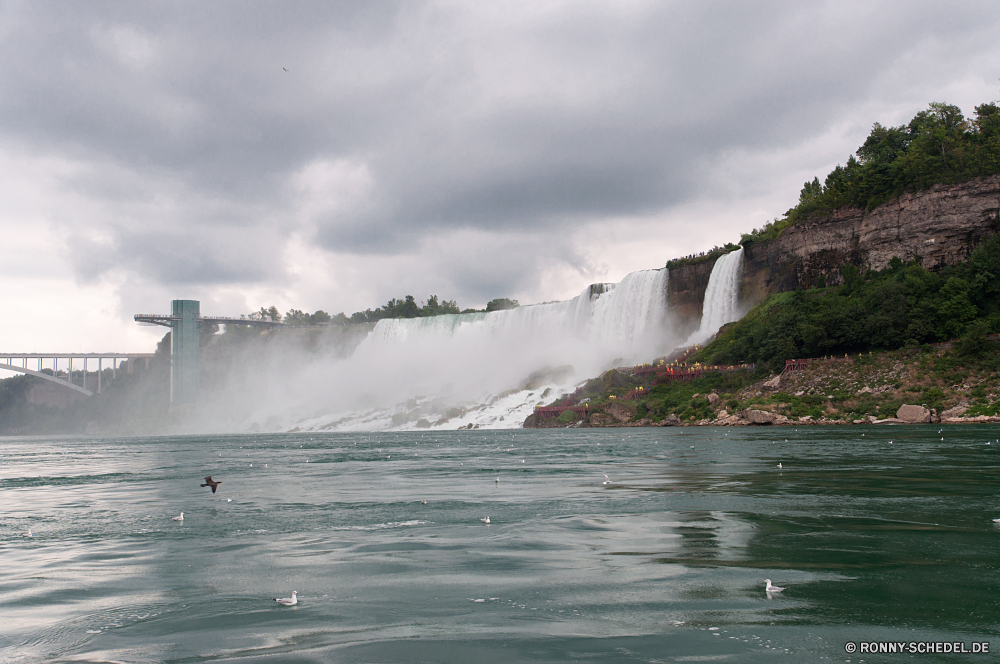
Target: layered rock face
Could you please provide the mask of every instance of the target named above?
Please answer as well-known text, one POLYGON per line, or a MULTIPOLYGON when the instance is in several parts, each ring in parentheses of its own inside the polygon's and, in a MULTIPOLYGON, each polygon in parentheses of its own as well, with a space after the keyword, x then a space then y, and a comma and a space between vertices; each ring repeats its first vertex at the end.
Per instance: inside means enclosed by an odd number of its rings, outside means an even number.
POLYGON ((842 283, 841 266, 848 262, 863 271, 885 269, 894 256, 906 261, 917 260, 927 269, 934 271, 965 260, 978 242, 1000 230, 1000 175, 955 185, 936 185, 928 190, 904 195, 869 212, 848 208, 802 222, 788 229, 776 241, 746 243, 742 299, 756 304, 769 294, 824 284, 833 285, 842 283))
POLYGON ((668 313, 671 317, 671 323, 678 336, 682 338, 686 337, 698 329, 702 313, 705 294, 716 259, 682 266, 670 270, 667 282, 668 298, 668 313))
MULTIPOLYGON (((885 269, 894 256, 906 261, 917 259, 926 268, 934 271, 965 260, 978 242, 1000 230, 1000 179, 999 175, 955 185, 936 185, 928 190, 904 195, 869 212, 853 208, 843 208, 825 216, 818 216, 789 228, 777 240, 746 243, 741 298, 748 310, 770 294, 821 285, 835 285, 842 282, 841 267, 847 262, 863 271, 885 269)), ((668 299, 675 326, 685 332, 697 329, 706 290, 715 259, 670 269, 668 284, 668 299)))

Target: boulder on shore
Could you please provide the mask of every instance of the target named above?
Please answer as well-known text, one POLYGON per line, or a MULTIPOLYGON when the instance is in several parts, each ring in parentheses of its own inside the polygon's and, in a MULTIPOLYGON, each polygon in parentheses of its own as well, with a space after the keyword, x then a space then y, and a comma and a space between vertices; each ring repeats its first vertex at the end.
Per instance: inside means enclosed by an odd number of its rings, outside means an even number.
POLYGON ((946 410, 941 413, 942 420, 949 418, 955 418, 962 417, 968 409, 968 405, 959 405, 952 408, 946 410))
POLYGON ((781 374, 778 374, 769 379, 762 384, 762 387, 773 390, 779 389, 781 384, 781 374))
POLYGON ((905 404, 899 407, 895 418, 906 423, 931 423, 931 411, 925 407, 918 405, 905 404))
POLYGON ((603 405, 603 410, 620 422, 624 423, 632 419, 636 414, 635 408, 619 402, 610 402, 603 405))
POLYGON ((670 414, 665 418, 661 424, 661 426, 678 426, 682 424, 681 420, 674 414, 670 414))
POLYGON ((742 412, 742 417, 749 423, 755 425, 767 425, 774 424, 778 417, 776 414, 766 411, 752 409, 742 412))

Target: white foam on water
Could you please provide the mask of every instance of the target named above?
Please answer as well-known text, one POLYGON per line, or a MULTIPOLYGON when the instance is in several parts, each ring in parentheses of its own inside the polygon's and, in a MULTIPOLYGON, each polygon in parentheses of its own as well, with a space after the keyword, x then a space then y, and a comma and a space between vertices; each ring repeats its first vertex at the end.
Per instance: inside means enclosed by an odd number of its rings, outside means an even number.
POLYGON ((408 521, 382 523, 370 525, 346 526, 341 526, 333 527, 332 530, 337 531, 374 531, 416 526, 428 524, 428 521, 418 520, 410 520, 408 521))
MULTIPOLYGON (((250 380, 231 392, 229 410, 245 413, 218 426, 238 430, 301 431, 326 430, 347 431, 428 428, 518 428, 539 402, 552 400, 574 389, 576 384, 612 366, 647 361, 672 349, 677 344, 666 323, 668 270, 660 269, 630 273, 619 284, 594 283, 572 300, 524 306, 509 310, 379 321, 350 357, 338 359, 320 354, 283 363, 280 358, 268 358, 269 366, 256 368, 266 380, 250 380)), ((219 421, 226 409, 219 408, 219 421)))

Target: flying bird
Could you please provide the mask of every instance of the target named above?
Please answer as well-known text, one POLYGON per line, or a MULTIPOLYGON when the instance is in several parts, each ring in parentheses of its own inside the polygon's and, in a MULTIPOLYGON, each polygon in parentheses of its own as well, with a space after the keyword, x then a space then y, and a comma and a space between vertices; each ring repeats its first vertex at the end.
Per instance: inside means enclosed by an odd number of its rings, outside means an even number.
POLYGON ((290 71, 288 69, 283 67, 283 70, 286 72, 290 71))
POLYGON ((274 598, 273 602, 274 601, 283 606, 292 606, 297 604, 297 591, 292 590, 292 596, 288 598, 274 598))
POLYGON ((765 580, 766 587, 765 589, 767 593, 780 592, 786 589, 782 587, 773 586, 770 579, 765 580))
POLYGON ((603 483, 603 485, 607 485, 608 484, 612 482, 607 474, 603 474, 605 480, 603 483))
POLYGON ((205 476, 205 482, 199 486, 203 487, 207 487, 205 486, 211 487, 212 493, 216 493, 218 485, 222 483, 221 481, 214 481, 211 476, 205 476))

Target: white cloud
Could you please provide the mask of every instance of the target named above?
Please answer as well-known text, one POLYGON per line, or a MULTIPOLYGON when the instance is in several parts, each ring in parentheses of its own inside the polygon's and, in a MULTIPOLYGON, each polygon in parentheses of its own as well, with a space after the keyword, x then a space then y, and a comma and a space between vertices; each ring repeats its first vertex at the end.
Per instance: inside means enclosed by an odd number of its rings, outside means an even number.
POLYGON ((0 266, 4 289, 16 286, 24 330, 0 332, 0 347, 21 339, 77 340, 94 331, 88 343, 149 343, 130 321, 133 313, 165 310, 171 298, 201 298, 205 312, 232 315, 271 305, 352 313, 406 294, 440 296, 473 307, 501 295, 527 302, 571 297, 593 280, 618 280, 631 270, 662 266, 670 258, 734 240, 794 205, 802 181, 824 174, 854 151, 874 123, 899 124, 932 101, 956 102, 965 110, 997 96, 998 23, 994 2, 883 4, 636 2, 407 3, 256 5, 252 11, 220 3, 184 7, 26 3, 6 9, 0 52, 8 66, 0 90, 0 232, 15 240, 0 266), (103 311, 92 327, 58 328, 44 311, 103 311))

